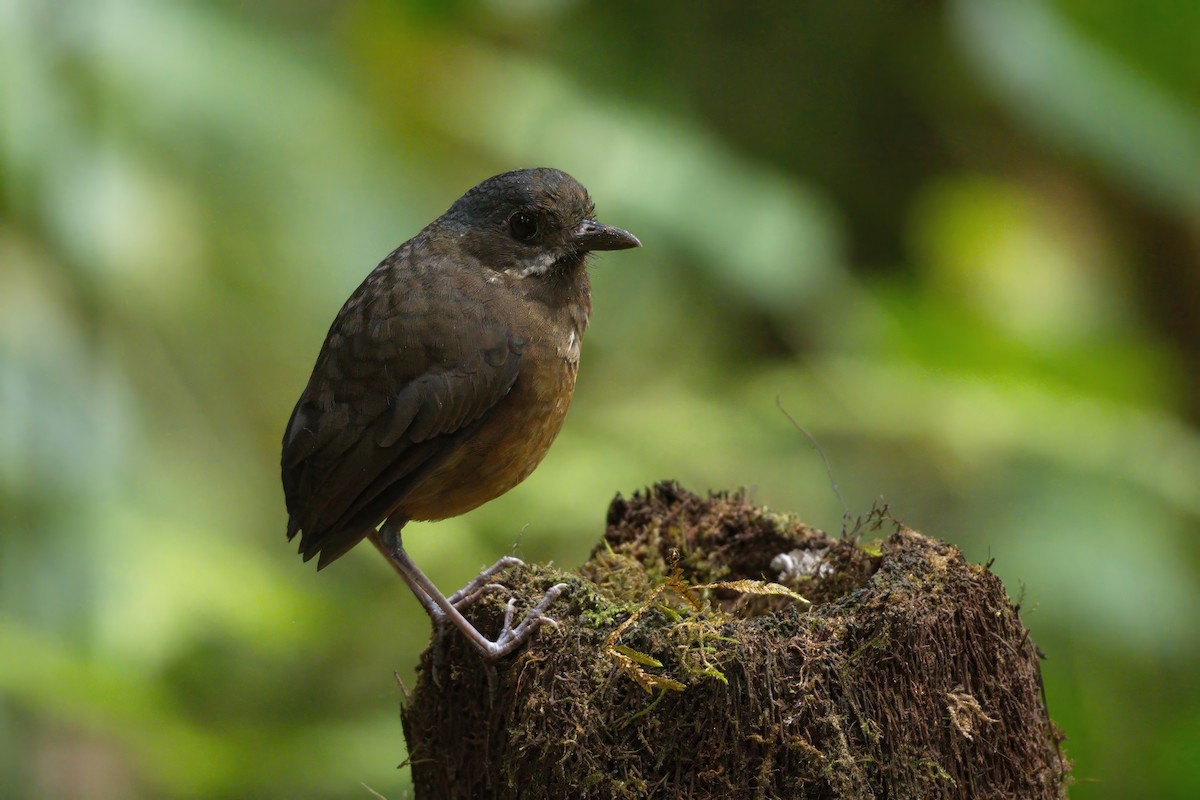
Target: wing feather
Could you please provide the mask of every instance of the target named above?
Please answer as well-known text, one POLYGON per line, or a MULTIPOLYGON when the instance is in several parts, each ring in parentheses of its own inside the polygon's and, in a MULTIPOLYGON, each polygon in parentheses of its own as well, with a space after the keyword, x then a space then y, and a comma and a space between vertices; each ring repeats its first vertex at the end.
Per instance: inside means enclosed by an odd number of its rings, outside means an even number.
POLYGON ((301 536, 300 550, 306 560, 319 554, 321 567, 345 553, 382 521, 433 466, 449 455, 508 393, 518 376, 524 340, 492 318, 456 276, 464 270, 438 270, 448 264, 427 258, 417 267, 411 242, 384 261, 348 300, 331 327, 310 380, 292 414, 284 436, 281 464, 289 518, 288 537, 301 536))

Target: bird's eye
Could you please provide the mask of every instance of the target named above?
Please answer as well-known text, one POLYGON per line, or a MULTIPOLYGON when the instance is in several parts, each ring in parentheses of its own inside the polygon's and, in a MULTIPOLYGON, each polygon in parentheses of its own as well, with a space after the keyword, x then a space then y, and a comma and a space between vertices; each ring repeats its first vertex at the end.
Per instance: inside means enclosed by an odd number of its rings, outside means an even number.
POLYGON ((524 211, 515 213, 509 218, 508 223, 511 234, 516 241, 526 242, 535 237, 538 232, 538 223, 537 218, 532 214, 524 211))

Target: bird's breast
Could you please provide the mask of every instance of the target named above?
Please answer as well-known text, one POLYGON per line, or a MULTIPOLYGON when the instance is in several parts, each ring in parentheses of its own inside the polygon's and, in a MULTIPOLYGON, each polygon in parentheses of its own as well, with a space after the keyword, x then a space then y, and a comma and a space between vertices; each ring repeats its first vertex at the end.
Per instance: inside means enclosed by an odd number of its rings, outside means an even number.
POLYGON ((559 358, 577 367, 579 361, 581 349, 581 336, 573 327, 564 338, 560 336, 556 348, 559 358))
POLYGON ((519 374, 511 390, 486 416, 477 431, 467 439, 425 480, 408 495, 399 510, 410 520, 442 520, 464 513, 503 494, 529 476, 542 460, 561 429, 573 395, 578 367, 581 332, 569 324, 566 331, 557 335, 552 329, 540 331, 530 337, 522 354, 519 374))

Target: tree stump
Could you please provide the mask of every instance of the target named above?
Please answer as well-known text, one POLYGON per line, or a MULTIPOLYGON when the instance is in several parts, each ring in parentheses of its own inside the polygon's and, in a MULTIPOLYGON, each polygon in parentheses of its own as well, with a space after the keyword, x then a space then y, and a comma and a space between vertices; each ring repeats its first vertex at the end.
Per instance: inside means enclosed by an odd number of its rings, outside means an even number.
MULTIPOLYGON (((1063 738, 1048 716, 1040 676, 1039 653, 997 577, 984 566, 967 563, 956 548, 912 532, 876 511, 864 524, 870 530, 895 529, 882 543, 862 546, 854 536, 836 540, 793 519, 749 505, 741 494, 698 497, 669 482, 611 504, 605 538, 577 574, 532 565, 502 577, 526 607, 558 581, 571 587, 551 612, 559 621, 519 654, 489 666, 452 630, 425 652, 417 685, 402 713, 415 790, 421 798, 1064 798, 1070 767, 1059 746, 1063 738), (810 606, 764 582, 783 583, 812 602, 810 606)), ((466 614, 484 633, 498 629, 508 595, 493 591, 466 614)))

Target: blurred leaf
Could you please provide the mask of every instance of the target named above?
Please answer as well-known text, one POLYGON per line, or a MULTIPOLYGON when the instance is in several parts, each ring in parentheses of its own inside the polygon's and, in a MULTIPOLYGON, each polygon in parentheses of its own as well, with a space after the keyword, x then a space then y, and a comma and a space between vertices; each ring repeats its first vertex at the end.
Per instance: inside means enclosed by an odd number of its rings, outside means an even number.
POLYGON ((488 173, 546 163, 574 172, 592 191, 602 218, 638 232, 647 246, 593 270, 595 310, 571 418, 545 463, 524 485, 466 517, 408 528, 415 558, 448 591, 514 545, 530 559, 577 563, 597 541, 610 497, 671 476, 696 489, 749 486, 753 500, 831 528, 883 496, 898 517, 998 565, 1043 650, 1052 713, 1065 724, 1082 791, 1097 797, 1194 796, 1197 699, 1185 690, 1199 663, 1194 535, 1200 504, 1194 223, 1200 198, 1200 127, 1193 4, 966 0, 901 9, 883 4, 487 3, 207 4, 176 0, 19 0, 0 5, 0 780, 5 796, 348 797, 406 792, 393 670, 410 677, 431 628, 418 603, 370 548, 358 548, 317 577, 286 542, 278 469, 279 434, 335 311, 371 267, 488 173), (776 397, 819 441, 823 455, 776 408, 776 397))
POLYGON ((1141 77, 1136 71, 1076 32, 1050 3, 1036 0, 954 0, 952 20, 965 56, 975 64, 1014 118, 1068 154, 1081 153, 1094 161, 1113 181, 1129 185, 1159 203, 1164 209, 1176 210, 1193 219, 1200 214, 1200 119, 1193 106, 1141 77))
POLYGON ((961 305, 978 314, 1003 333, 1045 350, 1068 350, 1095 339, 1121 321, 1121 294, 1113 279, 1111 265, 1103 262, 1109 248, 1087 239, 1088 227, 1059 197, 1042 198, 1021 186, 981 176, 947 180, 929 190, 916 209, 915 231, 920 259, 943 303, 961 305))

